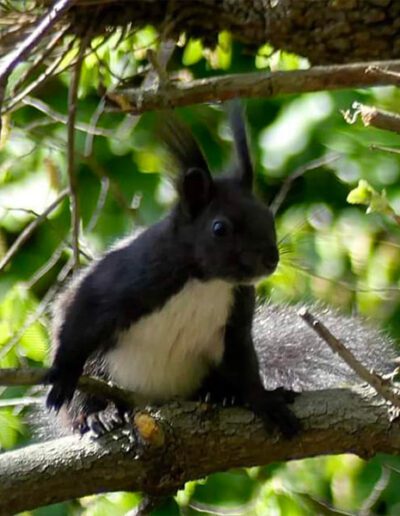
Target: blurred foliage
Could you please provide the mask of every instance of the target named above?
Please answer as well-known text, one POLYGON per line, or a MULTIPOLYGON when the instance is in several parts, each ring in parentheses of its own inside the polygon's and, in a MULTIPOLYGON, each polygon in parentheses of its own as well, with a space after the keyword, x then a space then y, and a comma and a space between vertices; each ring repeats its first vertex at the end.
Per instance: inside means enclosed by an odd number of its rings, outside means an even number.
MULTIPOLYGON (((357 312, 373 319, 396 338, 400 337, 400 232, 395 215, 400 212, 399 154, 379 150, 379 146, 398 148, 398 135, 344 122, 341 112, 357 101, 396 111, 400 95, 394 87, 301 95, 263 100, 248 100, 247 106, 251 143, 256 165, 258 195, 266 202, 271 202, 291 175, 315 159, 326 159, 326 165, 303 171, 293 182, 276 215, 282 258, 277 274, 260 285, 260 296, 286 302, 319 300, 347 311, 357 312)), ((154 114, 148 113, 139 118, 99 112, 101 88, 113 88, 123 79, 128 81, 146 65, 146 48, 158 48, 157 33, 150 27, 124 39, 118 31, 105 42, 101 38, 92 43, 96 50, 85 60, 79 92, 77 143, 77 169, 82 222, 82 245, 88 260, 137 227, 154 222, 167 211, 174 197, 169 162, 154 135, 154 114), (102 135, 93 136, 86 128, 100 127, 102 135)), ((400 495, 396 486, 400 469, 400 459, 382 456, 366 462, 352 456, 318 458, 212 475, 206 480, 188 483, 175 499, 154 514, 176 514, 185 507, 185 514, 210 513, 220 508, 251 515, 287 515, 330 514, 332 510, 392 515, 400 514, 400 495)), ((66 125, 59 120, 67 115, 68 68, 77 52, 72 47, 59 66, 63 70, 6 117, 0 147, 0 258, 4 254, 25 226, 49 205, 66 184, 66 125)), ((57 289, 71 273, 69 201, 63 201, 35 231, 0 275, 0 367, 48 364, 49 335, 47 331, 49 312, 57 289)), ((267 45, 251 55, 225 33, 221 33, 216 50, 205 50, 199 41, 182 39, 171 60, 170 71, 183 71, 197 77, 265 69, 294 69, 308 66, 299 57, 274 51, 267 45)), ((193 129, 216 173, 229 162, 230 138, 222 106, 206 105, 179 110, 181 115, 193 129)), ((36 510, 32 514, 43 516, 74 514, 92 516, 124 514, 140 500, 136 494, 116 493, 36 510)), ((21 416, 22 408, 12 404, 0 410, 0 445, 4 450, 30 441, 21 416)), ((1 402, 33 394, 24 389, 1 388, 1 402)), ((17 81, 27 67, 21 63, 11 80, 17 81)))

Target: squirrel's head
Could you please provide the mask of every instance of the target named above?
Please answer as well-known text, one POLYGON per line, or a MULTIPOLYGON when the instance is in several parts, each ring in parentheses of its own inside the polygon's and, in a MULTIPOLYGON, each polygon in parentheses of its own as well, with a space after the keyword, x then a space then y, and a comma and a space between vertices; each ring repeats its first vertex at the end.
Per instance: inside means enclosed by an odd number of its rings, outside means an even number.
POLYGON ((212 179, 207 163, 199 146, 188 128, 172 117, 167 121, 163 131, 163 138, 180 167, 177 185, 179 200, 173 215, 178 236, 186 242, 191 249, 196 268, 203 279, 220 278, 236 283, 248 283, 270 274, 275 270, 279 259, 273 215, 267 207, 255 198, 252 192, 253 180, 253 168, 250 157, 241 106, 236 102, 231 105, 230 120, 237 156, 236 164, 231 174, 212 179))

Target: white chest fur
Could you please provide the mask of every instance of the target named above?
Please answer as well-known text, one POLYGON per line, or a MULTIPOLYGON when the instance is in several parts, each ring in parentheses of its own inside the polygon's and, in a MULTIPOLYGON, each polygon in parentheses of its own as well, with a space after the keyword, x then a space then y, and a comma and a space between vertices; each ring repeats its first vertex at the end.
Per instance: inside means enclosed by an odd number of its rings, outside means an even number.
POLYGON ((198 388, 211 365, 219 363, 222 359, 224 343, 224 329, 233 301, 233 286, 219 279, 206 282, 190 279, 181 291, 169 299, 161 309, 142 318, 120 336, 116 347, 106 355, 106 359, 112 379, 118 384, 137 393, 137 403, 162 401, 175 397, 187 397, 198 388))

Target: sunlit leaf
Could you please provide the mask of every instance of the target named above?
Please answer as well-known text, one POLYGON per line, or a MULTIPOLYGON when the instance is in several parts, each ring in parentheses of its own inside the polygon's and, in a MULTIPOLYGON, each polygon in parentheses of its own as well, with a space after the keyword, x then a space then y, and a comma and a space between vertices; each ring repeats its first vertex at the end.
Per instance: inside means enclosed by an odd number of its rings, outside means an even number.
POLYGON ((182 61, 185 66, 189 66, 195 64, 203 58, 203 47, 201 41, 198 39, 190 39, 187 43, 184 50, 183 54, 182 61))

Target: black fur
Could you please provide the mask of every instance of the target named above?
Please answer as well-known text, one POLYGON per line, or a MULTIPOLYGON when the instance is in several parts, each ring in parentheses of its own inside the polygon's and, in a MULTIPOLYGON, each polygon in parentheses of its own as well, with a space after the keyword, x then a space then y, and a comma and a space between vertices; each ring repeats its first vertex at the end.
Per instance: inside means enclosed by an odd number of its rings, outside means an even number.
POLYGON ((282 390, 266 391, 261 382, 258 363, 252 340, 251 330, 255 304, 255 292, 251 282, 274 271, 279 260, 273 218, 268 208, 254 198, 251 189, 253 173, 242 114, 236 105, 230 117, 239 165, 229 177, 212 178, 203 154, 187 128, 168 115, 162 134, 179 167, 178 187, 179 199, 177 205, 165 219, 149 228, 134 240, 109 252, 85 273, 61 299, 55 327, 55 356, 48 378, 52 386, 47 399, 48 407, 57 410, 73 401, 68 410, 74 426, 85 432, 89 415, 105 408, 106 402, 75 394, 77 382, 83 371, 110 378, 101 358, 116 345, 120 333, 135 324, 143 317, 160 309, 193 278, 205 282, 215 279, 222 279, 234 285, 234 303, 226 322, 223 361, 212 369, 204 380, 200 391, 222 399, 234 396, 243 404, 247 404, 268 423, 275 422, 284 434, 290 436, 299 430, 298 421, 285 404, 289 399, 282 390))

